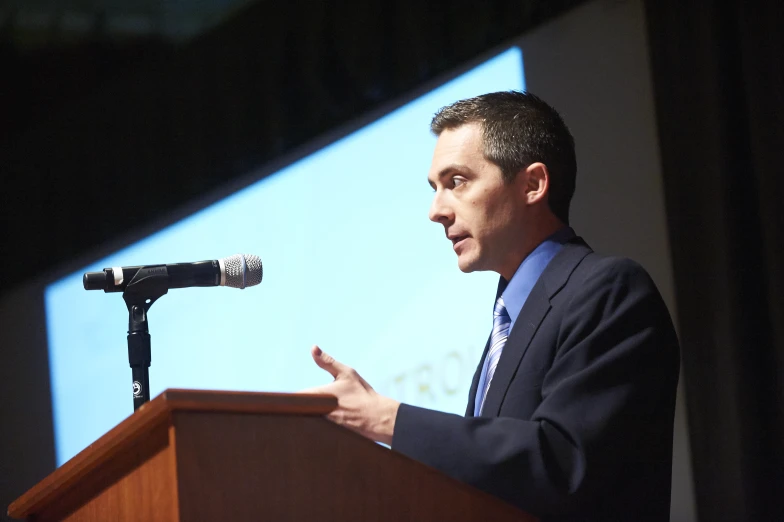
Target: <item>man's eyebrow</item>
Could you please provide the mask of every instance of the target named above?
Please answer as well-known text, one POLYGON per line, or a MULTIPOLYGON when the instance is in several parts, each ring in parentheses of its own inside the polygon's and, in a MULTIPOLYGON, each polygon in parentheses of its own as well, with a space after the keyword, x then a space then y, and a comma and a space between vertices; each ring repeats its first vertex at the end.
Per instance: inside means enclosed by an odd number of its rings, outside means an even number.
MULTIPOLYGON (((470 172, 470 170, 466 165, 457 163, 453 163, 446 166, 440 170, 436 177, 437 180, 440 180, 446 176, 454 172, 461 172, 463 173, 470 172)), ((434 184, 432 180, 428 176, 428 184, 434 188, 434 184)))

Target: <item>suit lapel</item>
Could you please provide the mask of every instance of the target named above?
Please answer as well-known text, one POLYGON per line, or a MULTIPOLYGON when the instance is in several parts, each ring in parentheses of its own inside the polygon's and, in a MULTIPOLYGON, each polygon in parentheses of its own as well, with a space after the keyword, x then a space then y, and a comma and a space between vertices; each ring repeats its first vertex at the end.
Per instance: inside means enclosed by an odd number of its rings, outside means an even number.
POLYGON ((468 403, 466 408, 465 417, 474 417, 475 403, 479 380, 480 378, 485 358, 489 348, 489 337, 474 375, 469 393, 468 403))
POLYGON ((541 279, 533 288, 526 301, 504 347, 485 400, 481 417, 497 417, 500 410, 501 403, 523 357, 536 331, 544 318, 550 310, 550 302, 541 279))
MULTIPOLYGON (((579 237, 564 245, 548 265, 531 291, 513 327, 502 353, 485 400, 481 417, 494 417, 498 416, 502 402, 522 360, 537 330, 551 308, 550 300, 564 285, 575 268, 591 250, 579 237)), ((476 396, 476 382, 479 376, 475 376, 475 383, 472 387, 472 397, 476 396)))

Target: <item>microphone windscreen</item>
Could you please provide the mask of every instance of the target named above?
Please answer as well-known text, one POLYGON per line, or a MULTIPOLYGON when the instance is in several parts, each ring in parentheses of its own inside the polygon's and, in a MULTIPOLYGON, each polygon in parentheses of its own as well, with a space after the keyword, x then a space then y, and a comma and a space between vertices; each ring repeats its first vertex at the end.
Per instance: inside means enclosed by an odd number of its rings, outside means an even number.
POLYGON ((263 268, 261 260, 258 256, 250 254, 236 254, 222 260, 225 267, 225 286, 242 289, 246 287, 258 285, 261 281, 263 276, 263 268))

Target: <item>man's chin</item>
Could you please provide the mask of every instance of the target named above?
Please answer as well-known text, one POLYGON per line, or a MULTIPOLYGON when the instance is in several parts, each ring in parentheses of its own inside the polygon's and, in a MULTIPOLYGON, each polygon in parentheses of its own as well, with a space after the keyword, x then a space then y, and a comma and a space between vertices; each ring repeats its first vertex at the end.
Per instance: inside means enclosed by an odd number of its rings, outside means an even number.
POLYGON ((475 271, 480 270, 475 259, 464 259, 458 258, 458 266, 461 271, 465 273, 470 273, 475 271))

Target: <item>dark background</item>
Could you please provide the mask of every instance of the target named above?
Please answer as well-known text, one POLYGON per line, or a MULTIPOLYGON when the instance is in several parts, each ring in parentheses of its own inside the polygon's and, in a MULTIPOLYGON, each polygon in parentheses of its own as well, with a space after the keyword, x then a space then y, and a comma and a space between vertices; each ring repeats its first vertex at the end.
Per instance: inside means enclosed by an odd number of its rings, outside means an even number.
MULTIPOLYGON (((0 2, 0 214, 2 218, 0 293, 19 310, 16 321, 30 320, 24 310, 44 304, 17 291, 22 285, 117 238, 137 234, 191 200, 204 197, 276 157, 407 92, 470 59, 582 3, 574 0, 341 2, 269 1, 134 2, 73 0, 0 2)), ((784 234, 781 169, 784 160, 784 36, 784 4, 773 0, 706 2, 697 7, 672 0, 645 1, 680 331, 698 516, 700 520, 784 520, 784 382, 784 303, 782 277, 784 234)), ((54 468, 54 449, 42 450, 51 438, 51 417, 38 419, 39 429, 20 437, 9 427, 32 412, 51 411, 40 399, 47 362, 25 354, 24 346, 12 343, 0 347, 2 392, 26 395, 39 403, 1 402, 0 503, 4 506, 54 468)))

